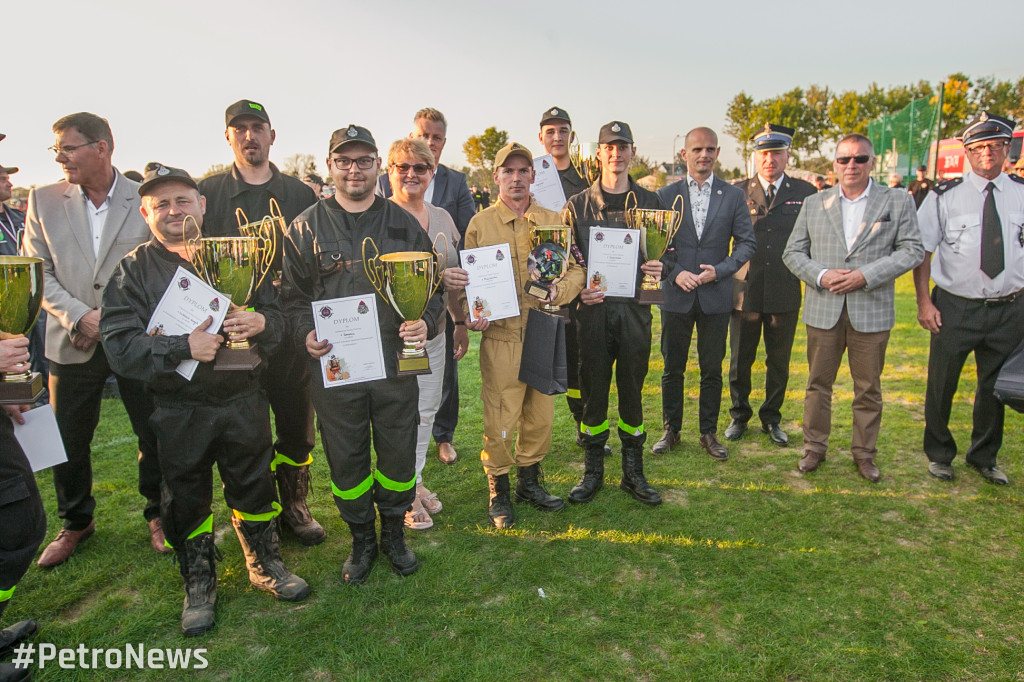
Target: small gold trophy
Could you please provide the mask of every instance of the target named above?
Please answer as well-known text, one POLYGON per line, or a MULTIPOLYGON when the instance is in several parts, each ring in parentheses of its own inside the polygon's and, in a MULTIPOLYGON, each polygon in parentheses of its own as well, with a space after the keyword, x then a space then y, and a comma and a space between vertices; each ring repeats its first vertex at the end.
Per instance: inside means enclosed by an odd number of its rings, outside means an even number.
MULTIPOLYGON (((17 256, 0 256, 0 338, 9 338, 24 335, 31 329, 37 318, 42 304, 44 283, 43 276, 43 260, 38 258, 17 256)), ((0 404, 31 404, 40 398, 44 388, 41 373, 31 371, 27 363, 21 367, 24 371, 7 373, 0 382, 0 404)))
MULTIPOLYGON (((185 239, 185 249, 189 259, 199 276, 214 289, 228 296, 233 304, 244 309, 269 272, 276 252, 276 231, 272 220, 268 217, 259 223, 250 224, 250 235, 238 237, 202 237, 196 223, 195 232, 197 236, 185 239)), ((256 344, 244 339, 234 339, 229 335, 226 345, 218 350, 214 370, 250 370, 259 365, 261 360, 256 344)), ((185 221, 196 222, 190 215, 185 221)), ((185 234, 190 233, 186 224, 185 234)))
MULTIPOLYGON (((642 209, 636 207, 637 201, 634 193, 630 191, 626 198, 625 221, 630 229, 640 230, 640 243, 639 248, 644 262, 651 260, 659 260, 666 252, 681 224, 683 215, 682 208, 682 196, 678 195, 672 205, 672 210, 642 209)), ((636 298, 637 303, 647 305, 660 305, 663 301, 663 293, 661 287, 661 281, 652 275, 646 274, 636 298)))
MULTIPOLYGON (((555 285, 563 279, 568 269, 573 231, 572 227, 564 225, 538 225, 531 213, 526 217, 530 224, 530 240, 532 249, 528 257, 527 268, 530 279, 525 286, 526 293, 538 299, 546 301, 555 285)), ((565 315, 562 307, 546 302, 540 308, 546 312, 558 315, 565 315)))
MULTIPOLYGON (((403 320, 410 323, 420 319, 424 313, 430 299, 439 287, 446 264, 445 255, 448 249, 438 250, 436 240, 432 252, 398 252, 381 254, 372 239, 368 237, 362 241, 362 260, 367 277, 380 296, 390 303, 403 320), (367 246, 372 247, 373 255, 368 257, 367 246)), ((405 376, 431 373, 428 357, 425 350, 417 350, 414 343, 406 341, 398 356, 398 376, 405 376)), ((442 233, 438 238, 448 244, 442 233)))

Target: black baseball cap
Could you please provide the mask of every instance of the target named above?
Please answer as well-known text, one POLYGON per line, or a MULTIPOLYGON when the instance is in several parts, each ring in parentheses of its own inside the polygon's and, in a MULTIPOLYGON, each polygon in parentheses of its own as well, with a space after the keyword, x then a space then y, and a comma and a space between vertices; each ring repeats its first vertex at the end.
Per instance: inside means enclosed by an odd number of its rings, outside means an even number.
POLYGON ((626 123, 619 121, 613 121, 604 125, 600 130, 598 144, 605 144, 618 141, 634 144, 630 127, 626 123))
POLYGON ((270 126, 270 121, 269 116, 265 108, 260 104, 251 100, 243 99, 229 106, 225 113, 226 126, 230 127, 237 118, 245 116, 254 117, 264 121, 270 126))
POLYGON ((191 176, 185 171, 181 169, 166 166, 158 162, 150 162, 145 166, 143 180, 138 189, 139 196, 146 196, 153 188, 162 183, 170 181, 180 182, 197 190, 199 189, 197 184, 191 176))
POLYGON ((375 152, 379 150, 369 130, 363 127, 352 124, 348 126, 334 131, 331 136, 329 147, 329 154, 334 152, 343 146, 350 143, 361 143, 372 147, 375 152))
POLYGON ((572 124, 569 114, 565 110, 558 107, 552 107, 544 112, 541 117, 540 124, 541 127, 550 122, 555 121, 563 121, 571 126, 572 124))

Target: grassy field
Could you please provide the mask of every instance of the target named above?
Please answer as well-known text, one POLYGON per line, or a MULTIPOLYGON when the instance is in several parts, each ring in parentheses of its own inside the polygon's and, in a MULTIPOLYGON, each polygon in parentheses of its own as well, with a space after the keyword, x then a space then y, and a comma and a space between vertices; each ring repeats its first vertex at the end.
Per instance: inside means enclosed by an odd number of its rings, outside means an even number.
MULTIPOLYGON (((215 511, 222 553, 216 629, 199 640, 182 638, 178 622, 183 594, 176 566, 150 550, 135 483, 134 444, 121 406, 107 400, 94 447, 98 531, 68 563, 47 572, 33 567, 21 584, 4 622, 33 616, 43 624, 36 641, 64 647, 123 648, 128 643, 164 648, 206 647, 209 668, 191 673, 200 679, 423 680, 1024 680, 1024 606, 1020 597, 1024 474, 1020 415, 1009 411, 1000 467, 1012 478, 1008 488, 987 484, 957 457, 953 484, 930 478, 921 446, 928 335, 916 324, 912 286, 907 276, 899 282, 898 321, 891 338, 882 388, 886 399, 878 461, 884 477, 878 486, 862 480, 849 456, 851 381, 844 368, 836 385, 833 438, 827 462, 812 475, 797 472, 806 359, 802 324, 798 334, 783 426, 795 445, 777 449, 756 428, 731 449, 728 463, 713 462, 696 443, 697 380, 688 373, 682 445, 665 456, 647 455, 647 474, 666 499, 662 507, 646 508, 618 489, 618 441, 613 435, 608 484, 592 503, 551 514, 518 505, 515 529, 499 532, 487 526, 485 478, 478 460, 481 425, 476 347, 461 365, 462 409, 455 465, 442 465, 432 447, 424 479, 445 504, 430 531, 409 534, 422 566, 416 575, 400 579, 380 560, 363 587, 342 585, 339 570, 351 540, 332 503, 326 463, 317 449, 312 507, 330 535, 325 544, 307 550, 289 538, 283 545, 287 564, 314 587, 310 599, 298 605, 279 603, 251 588, 222 500, 215 511)), ((561 396, 556 402, 555 437, 545 468, 549 489, 564 497, 582 472, 582 452, 574 445, 571 419, 561 396)), ((166 679, 180 672, 61 670, 52 661, 36 679, 166 679)), ((661 356, 655 346, 646 388, 648 446, 659 436, 661 356)), ((962 452, 969 439, 974 370, 967 366, 952 418, 962 452)), ((40 475, 53 537, 58 525, 50 476, 40 475)), ((726 391, 719 434, 728 423, 726 391)))

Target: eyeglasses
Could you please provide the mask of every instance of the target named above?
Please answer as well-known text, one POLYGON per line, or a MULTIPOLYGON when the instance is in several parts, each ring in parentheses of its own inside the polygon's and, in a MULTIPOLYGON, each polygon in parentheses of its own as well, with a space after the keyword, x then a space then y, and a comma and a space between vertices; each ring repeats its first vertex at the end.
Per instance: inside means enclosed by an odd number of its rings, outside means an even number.
POLYGON ((341 170, 349 170, 354 162, 359 170, 367 170, 373 167, 374 163, 376 162, 376 158, 372 156, 365 156, 354 159, 345 157, 335 157, 331 159, 335 166, 341 170))
POLYGON ((100 140, 94 140, 78 145, 52 146, 47 149, 52 152, 57 156, 64 154, 63 155, 67 157, 72 157, 77 150, 96 143, 100 140))
POLYGON ((390 167, 400 174, 405 175, 411 170, 417 175, 426 175, 431 170, 431 166, 424 164, 394 164, 390 167))
POLYGON ((857 155, 855 156, 848 156, 836 157, 835 161, 841 165, 848 165, 852 161, 860 165, 868 163, 872 156, 868 155, 857 155))
POLYGON ((979 154, 986 150, 990 153, 994 153, 1001 150, 1007 143, 1001 139, 996 141, 982 142, 974 144, 966 148, 968 152, 979 154))

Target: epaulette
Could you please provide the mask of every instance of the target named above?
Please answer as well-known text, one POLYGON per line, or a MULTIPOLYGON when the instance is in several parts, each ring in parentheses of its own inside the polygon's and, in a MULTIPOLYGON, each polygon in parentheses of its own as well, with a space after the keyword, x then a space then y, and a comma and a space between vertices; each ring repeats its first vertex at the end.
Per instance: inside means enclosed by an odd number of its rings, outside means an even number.
POLYGON ((1014 181, 1018 183, 1024 184, 1024 177, 1023 177, 1016 175, 1008 175, 1009 178, 1014 181))
POLYGON ((940 195, 944 193, 963 182, 963 176, 959 177, 948 179, 938 183, 934 186, 932 191, 940 195))

